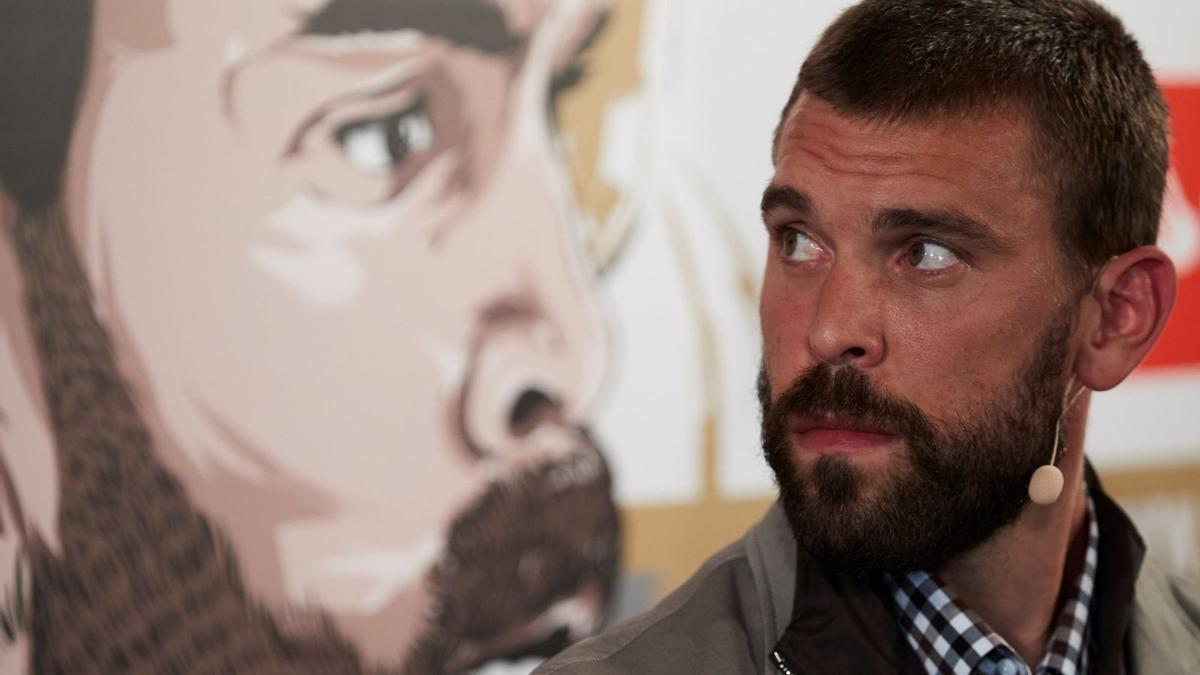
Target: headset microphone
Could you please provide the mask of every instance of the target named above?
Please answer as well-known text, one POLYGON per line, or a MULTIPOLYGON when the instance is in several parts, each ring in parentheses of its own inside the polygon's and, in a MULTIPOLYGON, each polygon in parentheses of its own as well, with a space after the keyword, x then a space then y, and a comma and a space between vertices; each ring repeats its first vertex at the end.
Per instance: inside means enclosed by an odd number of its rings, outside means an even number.
POLYGON ((1064 478, 1060 469, 1055 466, 1061 435, 1062 422, 1069 411, 1086 388, 1082 387, 1068 400, 1068 393, 1074 381, 1073 376, 1068 384, 1067 392, 1064 392, 1064 407, 1055 428, 1055 437, 1049 463, 1038 468, 1033 474, 1028 487, 1028 493, 1031 500, 1035 503, 1041 505, 1049 505, 1056 502, 1062 491, 1064 484, 1064 478))

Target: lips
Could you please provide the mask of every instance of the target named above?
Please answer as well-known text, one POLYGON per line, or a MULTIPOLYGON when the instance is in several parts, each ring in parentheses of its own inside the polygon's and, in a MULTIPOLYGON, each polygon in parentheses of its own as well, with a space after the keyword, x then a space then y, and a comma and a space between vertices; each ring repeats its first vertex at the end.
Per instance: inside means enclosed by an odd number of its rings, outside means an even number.
POLYGON ((829 413, 816 417, 797 417, 791 425, 790 431, 794 447, 800 454, 829 455, 852 455, 868 453, 882 449, 894 443, 899 437, 877 426, 861 420, 829 413))

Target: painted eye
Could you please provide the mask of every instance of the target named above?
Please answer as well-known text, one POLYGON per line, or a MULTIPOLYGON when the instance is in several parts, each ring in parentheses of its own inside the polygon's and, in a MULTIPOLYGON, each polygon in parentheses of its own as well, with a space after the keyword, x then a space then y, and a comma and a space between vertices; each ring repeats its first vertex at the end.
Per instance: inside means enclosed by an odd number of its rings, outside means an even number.
POLYGON ((958 256, 945 246, 929 241, 919 241, 912 244, 905 254, 905 262, 916 269, 924 271, 940 271, 951 267, 960 262, 958 256))
POLYGON ((786 229, 782 235, 782 248, 784 257, 795 262, 805 262, 817 260, 822 252, 821 247, 808 236, 794 229, 786 229))
POLYGON ((407 109, 381 117, 358 121, 344 125, 335 131, 335 137, 347 160, 355 169, 369 175, 383 175, 394 171, 409 158, 431 148, 435 140, 434 128, 425 108, 425 101, 421 100, 407 109))

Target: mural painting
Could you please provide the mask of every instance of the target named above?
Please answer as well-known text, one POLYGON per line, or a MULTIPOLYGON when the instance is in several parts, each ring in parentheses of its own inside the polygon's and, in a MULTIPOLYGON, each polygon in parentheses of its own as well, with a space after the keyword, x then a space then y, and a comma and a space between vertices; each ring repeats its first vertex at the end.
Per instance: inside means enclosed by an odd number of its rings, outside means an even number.
POLYGON ((554 123, 557 99, 584 79, 582 56, 603 33, 609 8, 598 2, 435 0, 40 2, 9 0, 2 5, 3 92, 29 92, 22 100, 6 95, 1 145, 0 374, 4 431, 0 439, 0 551, 6 601, 0 659, 8 672, 456 672, 497 662, 521 665, 596 629, 609 607, 619 560, 618 521, 607 463, 589 428, 589 409, 606 369, 606 332, 570 169, 554 123))

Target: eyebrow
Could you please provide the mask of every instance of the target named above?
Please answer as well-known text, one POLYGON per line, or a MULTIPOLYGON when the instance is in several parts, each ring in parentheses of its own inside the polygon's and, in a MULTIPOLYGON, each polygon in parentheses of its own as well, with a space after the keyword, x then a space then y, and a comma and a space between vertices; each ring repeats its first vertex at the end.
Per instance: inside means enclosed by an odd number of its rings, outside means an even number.
MULTIPOLYGON (((872 223, 872 233, 879 234, 896 231, 915 231, 971 243, 991 252, 1003 254, 1012 251, 1012 245, 992 227, 986 223, 955 209, 926 210, 899 208, 884 210, 875 217, 872 223)), ((815 206, 806 194, 790 187, 782 186, 769 186, 763 193, 760 208, 764 215, 776 209, 783 209, 800 218, 813 218, 816 214, 815 206)))
POLYGON ((525 39, 511 32, 502 9, 484 0, 332 0, 326 6, 306 20, 298 34, 309 36, 340 36, 349 34, 406 30, 415 30, 431 37, 444 39, 457 45, 492 54, 505 54, 515 52, 525 44, 525 39))
POLYGON ((763 214, 776 209, 785 209, 792 212, 801 217, 811 217, 815 212, 811 201, 807 195, 798 191, 793 188, 784 186, 770 186, 764 191, 759 208, 763 214))
POLYGON ((872 222, 872 231, 877 234, 893 231, 916 231, 968 242, 996 253, 1007 253, 1011 248, 1007 241, 992 227, 986 223, 957 210, 888 209, 878 214, 872 222))

